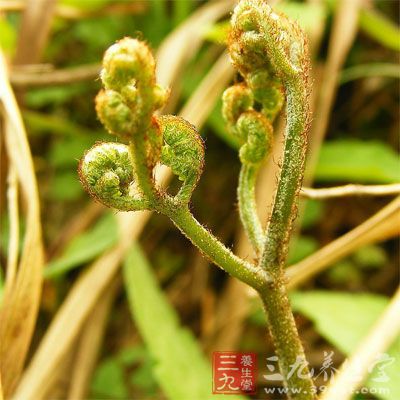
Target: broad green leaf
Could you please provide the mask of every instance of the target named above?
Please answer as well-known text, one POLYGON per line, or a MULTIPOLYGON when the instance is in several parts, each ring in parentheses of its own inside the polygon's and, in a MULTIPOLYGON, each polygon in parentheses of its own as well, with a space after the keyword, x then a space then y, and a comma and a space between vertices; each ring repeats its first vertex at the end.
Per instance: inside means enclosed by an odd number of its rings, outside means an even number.
POLYGON ((96 141, 96 137, 78 136, 74 136, 72 137, 66 137, 61 140, 57 140, 52 143, 49 154, 49 163, 56 167, 72 167, 75 171, 75 179, 78 161, 90 147, 94 145, 96 141))
MULTIPOLYGON (((212 394, 211 362, 207 361, 191 332, 181 326, 177 315, 166 299, 159 287, 148 263, 138 246, 134 245, 130 251, 123 268, 124 281, 132 314, 136 325, 155 362, 154 373, 165 394, 169 399, 178 400, 191 398, 204 400, 222 398, 212 394)), ((233 396, 229 399, 241 398, 233 396)))
POLYGON ((61 257, 49 263, 44 271, 44 276, 47 278, 52 278, 64 273, 85 263, 88 262, 108 249, 118 241, 118 226, 115 216, 110 212, 108 212, 100 219, 91 231, 83 233, 72 240, 67 248, 61 257))
POLYGON ((323 214, 324 210, 324 203, 320 201, 311 199, 304 199, 301 201, 305 202, 304 211, 302 219, 301 224, 302 229, 307 229, 312 227, 319 221, 323 214))
POLYGON ((280 11, 281 11, 287 15, 291 19, 297 21, 302 28, 307 32, 313 31, 317 24, 325 21, 327 11, 324 2, 314 3, 302 3, 285 1, 278 3, 273 7, 280 11))
POLYGON ((366 64, 356 65, 342 70, 340 77, 340 83, 342 84, 358 79, 372 77, 380 77, 393 78, 400 79, 400 65, 396 64, 386 63, 372 63, 370 64, 366 64))
POLYGON ((91 87, 91 84, 85 83, 73 83, 75 84, 60 86, 53 86, 38 88, 33 88, 28 91, 25 96, 26 103, 28 107, 34 108, 38 108, 46 106, 58 106, 74 98, 87 94, 91 87))
POLYGON ((214 43, 221 44, 227 43, 227 41, 230 29, 230 21, 228 20, 223 20, 225 21, 218 22, 210 26, 206 29, 205 30, 203 35, 205 39, 209 40, 209 41, 214 43))
POLYGON ((194 6, 194 1, 192 0, 188 0, 184 1, 180 0, 174 0, 173 3, 173 25, 176 26, 180 24, 182 22, 188 17, 194 6))
POLYGON ((400 181, 400 160, 398 154, 390 147, 384 143, 379 141, 366 141, 351 139, 353 140, 338 140, 327 142, 322 146, 316 170, 315 177, 318 182, 327 182, 340 181, 354 183, 394 183, 400 181))
POLYGON ((102 362, 95 372, 91 385, 91 390, 96 397, 101 396, 101 398, 107 397, 117 400, 127 399, 129 394, 127 387, 124 381, 124 371, 121 365, 114 359, 109 359, 102 362))
MULTIPOLYGON (((352 354, 385 309, 388 304, 388 298, 370 293, 350 293, 318 291, 291 293, 291 299, 292 305, 295 310, 305 315, 313 321, 319 333, 339 350, 347 355, 352 354)), ((392 364, 385 366, 384 371, 388 378, 388 382, 377 382, 378 370, 374 367, 372 375, 368 378, 367 386, 376 390, 377 396, 386 400, 396 400, 400 398, 400 382, 398 378, 398 372, 400 368, 400 338, 385 352, 395 360, 392 364)))
POLYGON ((146 348, 141 345, 134 345, 136 346, 120 349, 117 354, 114 354, 101 361, 94 372, 90 387, 92 397, 96 398, 128 399, 131 393, 137 394, 139 388, 140 393, 138 399, 142 395, 155 395, 158 389, 155 379, 152 372, 152 366, 153 362, 146 348))
POLYGON ((91 130, 84 127, 73 122, 69 119, 58 116, 54 114, 50 115, 29 110, 23 110, 22 116, 29 130, 29 134, 41 135, 46 134, 68 136, 85 136, 99 140, 106 136, 103 130, 91 130))
MULTIPOLYGON (((51 181, 51 184, 49 192, 49 196, 52 200, 59 201, 70 201, 78 199, 83 193, 82 185, 80 185, 76 170, 74 169, 61 172, 57 172, 57 173, 51 181)), ((77 163, 76 159, 75 161, 76 165, 77 163)))
POLYGON ((388 258, 386 253, 384 249, 380 246, 376 245, 369 245, 361 248, 354 253, 353 257, 354 261, 358 264, 359 267, 368 269, 372 269, 384 267, 384 265, 388 262, 388 258))
POLYGON ((300 236, 296 238, 295 237, 293 242, 290 245, 288 257, 288 264, 292 264, 298 262, 315 252, 318 248, 318 244, 316 240, 312 237, 306 236, 300 236))
POLYGON ((60 4, 71 7, 77 8, 82 10, 83 11, 95 11, 100 9, 107 5, 107 4, 112 3, 112 0, 88 0, 84 1, 80 0, 60 0, 60 4))
POLYGON ((7 19, 0 17, 0 46, 5 52, 13 54, 12 53, 14 52, 16 43, 16 33, 15 29, 12 24, 11 25, 7 19))
POLYGON ((384 46, 391 49, 395 50, 400 51, 400 31, 398 26, 390 20, 384 15, 374 10, 365 8, 361 10, 359 18, 359 25, 361 30, 369 36, 384 46))

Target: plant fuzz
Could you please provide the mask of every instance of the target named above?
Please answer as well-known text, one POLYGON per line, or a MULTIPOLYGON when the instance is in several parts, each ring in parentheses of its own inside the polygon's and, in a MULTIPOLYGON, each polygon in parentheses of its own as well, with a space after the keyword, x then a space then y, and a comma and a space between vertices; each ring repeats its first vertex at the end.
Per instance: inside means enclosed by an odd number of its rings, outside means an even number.
POLYGON ((204 160, 204 148, 202 140, 195 127, 183 119, 172 115, 158 116, 154 113, 164 105, 168 97, 168 91, 156 83, 154 58, 146 44, 136 39, 125 38, 110 47, 104 55, 101 77, 104 88, 96 98, 96 112, 106 129, 125 143, 98 143, 85 154, 79 166, 80 181, 90 195, 107 206, 122 211, 153 210, 168 216, 189 240, 217 266, 254 288, 259 294, 264 304, 270 332, 279 358, 279 363, 289 397, 295 399, 313 399, 314 389, 288 299, 284 276, 290 230, 295 217, 296 201, 302 182, 308 129, 310 123, 309 100, 310 91, 308 50, 304 34, 299 27, 284 15, 273 10, 263 0, 243 0, 235 7, 231 22, 232 27, 228 45, 232 63, 244 80, 228 88, 223 95, 223 114, 228 131, 240 141, 239 159, 242 165, 239 179, 238 199, 241 221, 257 255, 258 264, 252 264, 236 256, 196 220, 189 209, 189 202, 202 172, 204 160), (284 157, 271 216, 265 230, 258 217, 256 209, 255 185, 259 169, 271 152, 273 135, 273 122, 286 102, 286 123, 284 157), (153 170, 158 164, 167 165, 182 183, 177 194, 172 195, 155 183, 153 170), (302 361, 302 376, 288 375, 291 365, 302 361))

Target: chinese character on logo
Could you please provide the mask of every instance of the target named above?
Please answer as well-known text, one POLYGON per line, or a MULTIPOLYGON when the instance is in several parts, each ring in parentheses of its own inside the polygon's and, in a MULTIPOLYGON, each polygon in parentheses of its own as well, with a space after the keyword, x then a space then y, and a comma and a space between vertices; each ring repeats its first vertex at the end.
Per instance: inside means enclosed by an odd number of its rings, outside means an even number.
POLYGON ((393 363, 394 363, 395 359, 395 358, 386 353, 380 353, 380 354, 376 356, 374 361, 373 363, 368 369, 369 373, 374 372, 374 376, 371 381, 378 382, 385 382, 389 381, 389 377, 384 370, 387 367, 393 363))
POLYGON ((333 367, 333 358, 334 352, 332 351, 328 352, 324 351, 323 353, 324 355, 324 360, 319 372, 316 376, 316 378, 322 375, 323 377, 324 382, 326 382, 334 377, 335 372, 337 372, 337 369, 333 367))
MULTIPOLYGON (((296 373, 297 377, 301 379, 306 379, 314 373, 313 368, 308 375, 306 370, 307 364, 306 360, 302 357, 298 356, 293 364, 290 365, 290 369, 285 379, 289 379, 296 373)), ((282 381, 284 377, 279 372, 278 367, 271 363, 267 363, 267 367, 268 371, 274 373, 267 375, 262 376, 268 381, 282 381)), ((267 357, 267 361, 271 361, 275 362, 279 361, 277 356, 273 356, 268 358, 267 357)))
POLYGON ((257 363, 256 354, 252 353, 230 352, 213 352, 213 393, 234 394, 240 393, 247 394, 256 394, 256 369, 257 363))

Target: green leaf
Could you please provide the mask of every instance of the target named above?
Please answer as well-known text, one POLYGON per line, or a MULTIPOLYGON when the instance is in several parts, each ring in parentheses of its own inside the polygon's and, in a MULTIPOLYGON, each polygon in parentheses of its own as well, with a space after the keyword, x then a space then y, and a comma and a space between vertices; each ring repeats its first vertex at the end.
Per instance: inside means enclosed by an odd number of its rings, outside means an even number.
POLYGON ((194 6, 194 4, 193 0, 188 0, 184 1, 180 0, 175 0, 173 3, 173 25, 176 26, 183 22, 189 15, 192 10, 194 6))
POLYGON ((360 13, 359 20, 359 25, 361 30, 369 36, 384 46, 390 49, 400 51, 400 31, 398 26, 382 14, 374 10, 363 8, 360 13))
POLYGON ((60 86, 53 86, 38 88, 31 89, 25 94, 26 105, 32 108, 39 108, 45 106, 55 106, 60 105, 76 97, 86 94, 91 89, 91 84, 85 83, 73 83, 75 84, 60 86))
POLYGON ((340 83, 342 84, 358 79, 372 77, 382 77, 400 79, 400 65, 396 64, 386 63, 373 63, 369 64, 362 64, 353 66, 342 70, 340 77, 340 83))
POLYGON ((229 19, 224 21, 218 22, 212 25, 205 30, 203 35, 205 39, 209 40, 209 41, 214 43, 221 44, 227 43, 227 41, 230 29, 230 23, 229 19))
POLYGON ((336 181, 385 184, 388 183, 395 183, 400 181, 400 161, 396 152, 389 146, 379 141, 365 141, 353 139, 351 140, 338 140, 327 142, 322 146, 315 176, 316 180, 320 182, 331 182, 336 181))
POLYGON ((47 278, 52 278, 65 273, 70 270, 90 261, 108 249, 118 241, 118 225, 115 217, 110 211, 101 218, 91 231, 83 233, 72 240, 62 256, 48 264, 44 271, 44 276, 47 278))
POLYGON ((136 345, 132 347, 121 348, 117 354, 113 354, 100 362, 95 371, 90 386, 92 398, 97 398, 124 399, 131 398, 131 394, 134 393, 140 398, 145 398, 141 395, 156 395, 158 387, 152 372, 152 366, 153 362, 146 348, 141 345, 136 345), (138 395, 138 388, 140 392, 138 395))
POLYGON ((318 244, 316 240, 312 237, 306 236, 300 236, 296 238, 291 244, 289 249, 288 260, 288 264, 296 263, 315 252, 318 248, 318 244))
POLYGON ((14 53, 16 42, 16 32, 14 26, 8 21, 4 18, 0 18, 0 47, 6 52, 10 54, 14 53))
POLYGON ((36 112, 29 110, 23 110, 22 116, 29 129, 29 134, 41 135, 46 134, 68 136, 84 136, 99 140, 106 136, 104 130, 94 130, 88 129, 71 121, 71 119, 64 118, 53 114, 52 115, 36 112))
POLYGON ((353 258, 359 267, 369 269, 379 268, 383 267, 388 262, 388 258, 386 253, 384 249, 380 246, 376 245, 368 245, 361 248, 354 253, 353 258))
MULTIPOLYGON (((124 281, 132 314, 138 329, 148 348, 155 362, 154 373, 166 396, 170 399, 178 400, 190 398, 203 400, 223 398, 212 394, 211 364, 207 361, 191 332, 180 325, 178 317, 158 286, 150 266, 138 246, 134 245, 129 253, 123 268, 124 281)), ((230 397, 231 400, 243 397, 230 397)))
POLYGON ((127 399, 129 394, 124 379, 124 372, 122 366, 114 359, 109 359, 102 362, 95 372, 91 385, 92 392, 97 396, 101 396, 101 398, 108 397, 115 399, 127 399))
POLYGON ((320 201, 311 199, 303 200, 301 201, 305 202, 304 212, 301 225, 302 229, 307 229, 312 227, 319 221, 323 214, 324 210, 324 203, 320 201))
POLYGON ((86 12, 90 11, 94 11, 98 10, 102 8, 108 4, 112 3, 112 0, 92 0, 88 1, 76 0, 60 0, 60 4, 67 6, 76 8, 86 12))
POLYGON ((79 159, 84 155, 85 151, 94 145, 96 141, 96 137, 78 136, 72 137, 67 137, 62 140, 58 140, 54 141, 51 147, 49 154, 49 160, 50 164, 56 167, 74 167, 75 171, 76 171, 79 159))
MULTIPOLYGON (((350 293, 319 291, 311 291, 309 292, 296 292, 291 294, 291 300, 293 309, 305 315, 313 321, 318 332, 338 349, 346 355, 351 355, 388 305, 388 299, 382 296, 366 293, 350 293)), ((394 358, 394 362, 383 369, 389 380, 386 382, 378 382, 374 381, 378 374, 377 368, 373 368, 373 374, 368 378, 367 386, 374 389, 375 394, 385 400, 395 400, 400 398, 400 382, 398 378, 398 371, 400 367, 400 339, 397 339, 386 352, 389 356, 394 358)))
POLYGON ((314 3, 304 3, 290 2, 286 1, 275 4, 274 8, 284 13, 291 19, 297 21, 302 28, 308 33, 312 32, 319 23, 323 24, 325 20, 327 12, 326 6, 324 2, 314 3))
POLYGON ((49 196, 52 200, 59 201, 70 201, 75 200, 83 194, 83 190, 81 185, 80 185, 76 170, 70 171, 58 172, 51 181, 51 184, 49 192, 49 196))

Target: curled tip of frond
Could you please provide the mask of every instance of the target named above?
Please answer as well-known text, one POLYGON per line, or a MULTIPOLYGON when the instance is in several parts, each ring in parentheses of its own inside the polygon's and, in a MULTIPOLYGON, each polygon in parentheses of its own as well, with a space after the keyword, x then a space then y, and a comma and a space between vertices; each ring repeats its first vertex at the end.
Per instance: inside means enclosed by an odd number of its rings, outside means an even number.
POLYGON ((246 111, 252 109, 254 101, 253 93, 245 84, 241 83, 242 84, 236 84, 226 89, 223 94, 222 98, 223 104, 222 109, 222 113, 224 118, 227 123, 229 129, 233 134, 237 134, 235 127, 237 121, 241 114, 246 111))
POLYGON ((123 138, 129 138, 132 132, 134 122, 132 113, 129 107, 125 104, 121 95, 117 92, 113 90, 103 90, 98 93, 95 102, 97 115, 104 126, 110 133, 123 138))
POLYGON ((243 164, 254 164, 256 165, 262 162, 268 154, 272 145, 272 136, 273 130, 271 124, 265 116, 253 110, 245 112, 241 115, 237 122, 237 130, 239 131, 240 135, 246 137, 246 142, 240 149, 239 155, 240 159, 243 164))
POLYGON ((144 133, 152 118, 152 114, 166 103, 169 92, 156 83, 155 70, 155 60, 148 46, 142 41, 127 37, 115 43, 105 52, 103 60, 103 68, 101 72, 101 78, 105 89, 96 97, 96 109, 100 120, 109 132, 128 141, 135 135, 144 133))
POLYGON ((145 201, 138 196, 131 193, 133 189, 134 180, 132 167, 129 153, 128 146, 118 143, 98 143, 86 152, 79 165, 79 172, 80 180, 83 186, 89 194, 104 205, 121 210, 137 210, 146 208, 145 201))
POLYGON ((254 69, 266 69, 270 68, 275 75, 283 80, 289 80, 308 72, 308 51, 305 36, 297 23, 291 20, 284 14, 274 10, 264 0, 241 0, 235 9, 232 18, 232 31, 230 41, 230 52, 233 62, 244 75, 254 69))
POLYGON ((203 170, 204 160, 204 144, 199 134, 194 126, 182 118, 171 115, 157 117, 157 121, 160 127, 163 138, 163 144, 161 156, 161 162, 171 168, 172 172, 183 182, 180 190, 176 197, 179 201, 188 202, 192 193, 195 188, 203 170))
POLYGON ((105 86, 110 89, 119 90, 124 87, 133 83, 132 80, 137 80, 139 83, 150 82, 155 79, 155 60, 148 46, 143 42, 132 38, 126 37, 108 48, 103 57, 103 70, 101 74, 101 78, 105 86))
MULTIPOLYGON (((232 86, 225 90, 223 97, 223 105, 222 112, 230 133, 238 138, 242 145, 239 153, 242 164, 260 164, 266 157, 270 151, 272 140, 272 125, 265 112, 256 111, 253 107, 255 98, 254 93, 245 83, 241 83, 232 86)), ((255 92, 259 98, 258 101, 268 102, 261 96, 265 96, 258 93, 262 89, 258 88, 255 92)), ((262 110, 264 110, 263 102, 262 104, 262 110)))

